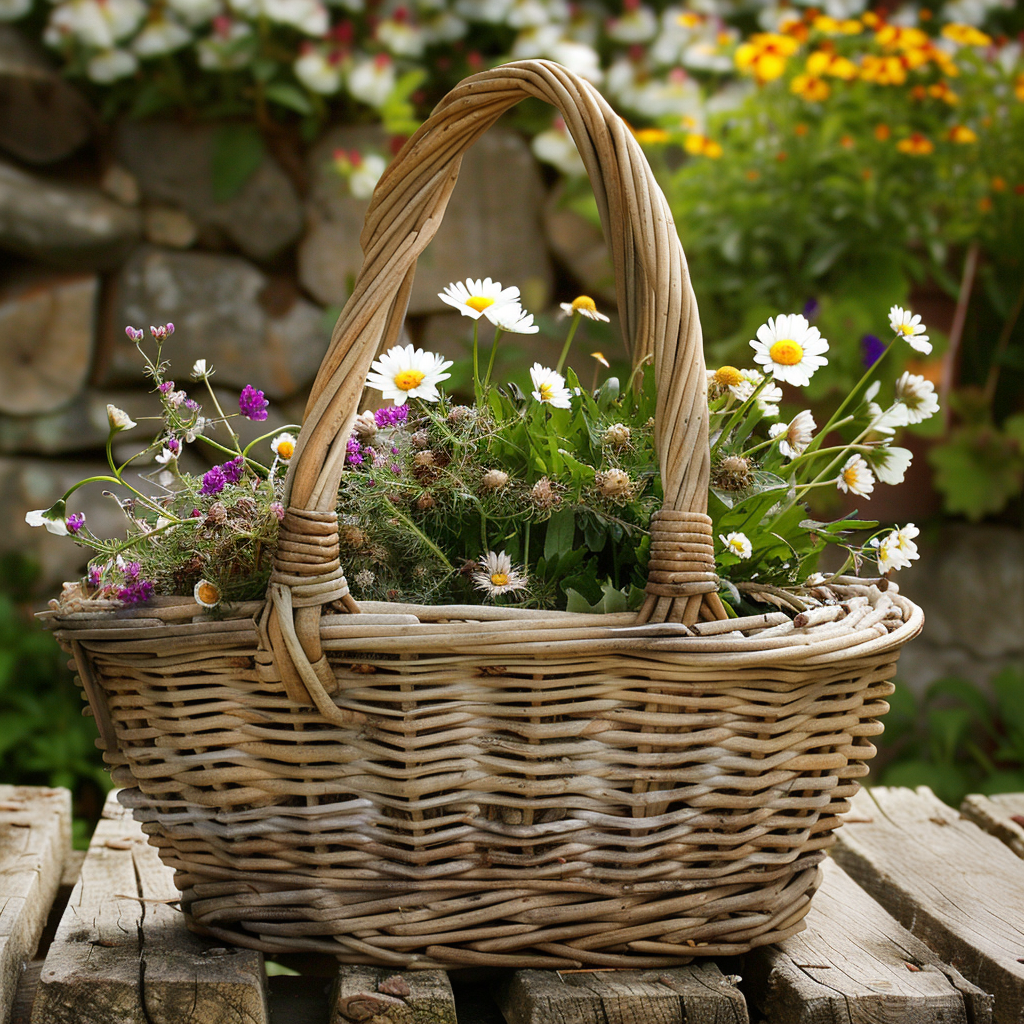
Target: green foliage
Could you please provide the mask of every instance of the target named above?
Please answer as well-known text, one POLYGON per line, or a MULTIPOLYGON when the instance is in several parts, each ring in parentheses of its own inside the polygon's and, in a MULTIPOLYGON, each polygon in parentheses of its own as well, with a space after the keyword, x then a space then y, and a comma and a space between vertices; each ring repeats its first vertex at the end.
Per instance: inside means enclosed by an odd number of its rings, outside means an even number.
POLYGON ((213 196, 216 202, 225 202, 236 196, 259 168, 265 157, 265 149, 262 137, 253 124, 227 124, 219 127, 213 138, 210 165, 213 196))
POLYGON ((892 750, 895 754, 878 777, 879 784, 908 786, 929 785, 944 802, 956 807, 969 792, 993 793, 1024 790, 1024 666, 1008 665, 992 678, 989 688, 991 696, 963 678, 947 677, 934 682, 918 700, 901 685, 890 699, 891 709, 886 721, 882 755, 892 750))

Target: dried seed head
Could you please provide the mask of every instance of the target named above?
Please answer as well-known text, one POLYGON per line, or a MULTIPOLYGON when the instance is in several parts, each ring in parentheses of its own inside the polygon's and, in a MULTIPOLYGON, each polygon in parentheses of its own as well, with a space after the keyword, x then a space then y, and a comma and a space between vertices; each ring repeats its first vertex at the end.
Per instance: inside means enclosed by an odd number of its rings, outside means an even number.
POLYGON ((251 518, 255 515, 258 509, 258 504, 254 498, 247 496, 242 496, 236 500, 231 509, 231 511, 242 516, 251 518))
POLYGON ((365 545, 367 539, 365 533, 356 525, 348 524, 341 527, 339 531, 339 537, 344 547, 351 549, 360 549, 365 545))
POLYGON ((434 507, 436 503, 434 498, 429 492, 425 492, 420 495, 416 501, 416 508, 421 511, 425 511, 434 507))
POLYGON ((418 452, 414 457, 414 465, 421 467, 429 467, 435 465, 435 453, 428 449, 418 452))
POLYGON ((629 427, 620 423, 615 423, 608 427, 604 432, 602 436, 602 444, 619 449, 623 448, 629 445, 631 438, 631 431, 629 427))
POLYGON ((222 525, 227 522, 228 516, 226 506, 221 502, 215 502, 210 506, 205 519, 204 525, 209 526, 222 525))
POLYGON ((428 432, 425 430, 418 430, 411 435, 411 440, 413 447, 421 449, 429 447, 430 442, 428 432))
POLYGON ((508 474, 502 470, 496 469, 490 469, 483 473, 481 480, 481 484, 484 489, 490 491, 498 490, 504 487, 508 482, 508 474))
POLYGON ((416 579, 422 579, 426 577, 429 571, 428 566, 422 563, 417 563, 412 570, 412 576, 416 579))
POLYGON ((450 425, 456 425, 466 420, 470 417, 472 410, 466 406, 455 406, 450 411, 446 419, 450 425))
POLYGON ((353 424, 353 433, 363 441, 370 441, 375 435, 377 431, 377 426, 375 416, 373 412, 368 410, 358 415, 353 424))
POLYGON ((731 491, 738 491, 747 488, 753 481, 753 475, 750 462, 741 456, 733 455, 722 460, 712 471, 712 485, 720 490, 731 491))
POLYGON ((536 508, 543 510, 555 508, 562 501, 557 489, 557 485, 553 484, 549 478, 545 476, 536 482, 531 491, 531 499, 536 508))
POLYGON ((361 588, 369 588, 375 581, 376 577, 374 573, 367 569, 362 569, 353 578, 355 584, 361 588))
POLYGON ((371 546, 369 553, 371 560, 378 563, 388 562, 389 558, 389 553, 387 548, 379 544, 371 546))
POLYGON ((621 500, 629 500, 633 495, 632 482, 627 472, 617 468, 613 468, 606 471, 595 473, 595 485, 601 495, 606 498, 621 500))

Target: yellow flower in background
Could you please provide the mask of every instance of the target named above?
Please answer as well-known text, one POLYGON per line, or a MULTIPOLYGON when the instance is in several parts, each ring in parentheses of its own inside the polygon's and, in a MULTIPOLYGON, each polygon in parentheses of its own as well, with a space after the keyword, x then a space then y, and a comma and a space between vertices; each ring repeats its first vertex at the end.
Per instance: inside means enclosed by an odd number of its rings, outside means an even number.
POLYGON ((942 32, 944 37, 961 46, 987 46, 992 44, 992 38, 985 33, 972 26, 966 24, 950 23, 943 27, 942 32))
POLYGON ((684 140, 684 147, 689 154, 696 155, 702 155, 714 159, 721 158, 723 151, 721 145, 717 142, 707 137, 697 133, 689 133, 684 140))
POLYGON ((913 50, 928 49, 931 44, 928 35, 918 28, 899 26, 888 24, 878 29, 875 34, 875 41, 884 48, 907 52, 913 50))
POLYGON ((694 28, 701 24, 703 20, 703 16, 697 13, 690 11, 686 11, 678 15, 677 22, 680 26, 690 29, 694 28))
POLYGON ((831 90, 829 86, 823 79, 807 74, 796 75, 792 81, 790 87, 791 92, 810 102, 820 102, 825 100, 829 97, 831 90))
POLYGON ((918 156, 929 155, 934 152, 934 144, 925 136, 920 133, 914 133, 908 137, 900 140, 897 144, 897 148, 899 152, 909 155, 918 156))
POLYGON ((642 129, 631 129, 635 139, 642 144, 656 144, 668 142, 671 136, 666 130, 658 128, 644 128, 642 129))
POLYGON ((959 144, 971 144, 978 141, 978 136, 972 129, 965 125, 957 125, 950 129, 948 135, 949 141, 959 144))
POLYGON ((950 87, 948 83, 943 80, 928 87, 928 95, 944 102, 951 106, 958 104, 960 98, 950 87))
POLYGON ((849 81, 855 80, 859 76, 860 71, 855 63, 847 58, 823 49, 815 51, 808 56, 806 70, 808 74, 816 76, 827 75, 849 81))
POLYGON ((1016 77, 1014 85, 1014 90, 1016 98, 1024 103, 1024 72, 1016 77))
POLYGON ((788 58, 799 50, 799 42, 790 36, 773 33, 757 33, 747 42, 738 47, 734 58, 736 65, 740 70, 753 75, 760 84, 777 79, 784 74, 788 58))
POLYGON ((860 73, 862 78, 867 81, 882 85, 901 85, 906 82, 907 74, 907 69, 900 57, 890 56, 883 57, 872 55, 865 55, 862 59, 860 73))
POLYGON ((874 129, 874 135, 877 140, 883 142, 888 140, 891 135, 891 129, 886 123, 878 123, 874 129))

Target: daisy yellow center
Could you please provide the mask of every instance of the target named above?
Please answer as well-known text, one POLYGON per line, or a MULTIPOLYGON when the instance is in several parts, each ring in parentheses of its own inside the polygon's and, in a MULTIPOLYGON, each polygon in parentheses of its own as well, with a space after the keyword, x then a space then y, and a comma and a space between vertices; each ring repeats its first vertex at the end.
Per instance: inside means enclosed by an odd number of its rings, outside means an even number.
POLYGON ((294 453, 294 444, 290 441, 282 441, 278 446, 277 453, 280 458, 284 460, 290 459, 294 453))
POLYGON ((906 336, 912 335, 914 333, 913 326, 908 323, 901 323, 898 328, 898 332, 906 336))
POLYGON ((538 391, 541 397, 541 402, 550 402, 553 398, 554 386, 550 383, 545 382, 540 384, 538 387, 538 391))
POLYGON ((410 391, 416 388, 423 380, 425 375, 422 371, 416 370, 404 370, 396 374, 394 378, 394 383, 397 388, 403 391, 410 391))
POLYGON ((843 470, 843 478, 845 483, 849 486, 853 486, 858 480, 858 471, 854 466, 843 470))
POLYGON ((572 301, 571 306, 574 311, 586 310, 592 312, 596 311, 596 303, 591 297, 584 295, 580 295, 572 301))
POLYGON ((478 312, 482 312, 487 308, 494 305, 495 299, 483 296, 472 296, 467 299, 465 304, 469 307, 478 312))
POLYGON ((216 586, 208 582, 203 581, 198 587, 197 596, 200 601, 206 604, 214 604, 219 601, 220 595, 216 586))
POLYGON ((796 342, 790 339, 780 339, 770 346, 769 353, 774 362, 783 365, 796 365, 803 359, 803 348, 796 342))
POLYGON ((735 386, 740 384, 744 379, 741 373, 737 368, 727 365, 718 369, 715 373, 714 378, 717 383, 724 386, 735 386))
POLYGON ((490 578, 492 585, 497 586, 506 586, 509 582, 509 578, 508 574, 501 572, 497 572, 492 574, 490 578))

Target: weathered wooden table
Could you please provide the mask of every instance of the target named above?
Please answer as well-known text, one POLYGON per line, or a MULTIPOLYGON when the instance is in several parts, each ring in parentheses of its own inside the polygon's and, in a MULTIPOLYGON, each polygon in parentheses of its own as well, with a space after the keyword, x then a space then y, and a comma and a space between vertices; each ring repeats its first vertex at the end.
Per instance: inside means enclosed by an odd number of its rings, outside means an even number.
POLYGON ((876 789, 860 793, 838 840, 804 932, 775 947, 671 970, 625 971, 405 972, 338 966, 333 960, 308 956, 279 959, 301 974, 269 976, 258 952, 224 947, 186 931, 170 875, 131 818, 111 798, 86 855, 70 852, 70 794, 62 790, 0 786, 0 1024, 327 1024, 711 1024, 974 1024, 1024 1022, 1024 794, 968 798, 959 812, 943 804, 927 789, 876 789))

